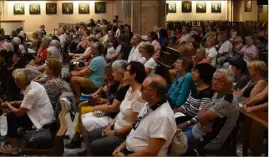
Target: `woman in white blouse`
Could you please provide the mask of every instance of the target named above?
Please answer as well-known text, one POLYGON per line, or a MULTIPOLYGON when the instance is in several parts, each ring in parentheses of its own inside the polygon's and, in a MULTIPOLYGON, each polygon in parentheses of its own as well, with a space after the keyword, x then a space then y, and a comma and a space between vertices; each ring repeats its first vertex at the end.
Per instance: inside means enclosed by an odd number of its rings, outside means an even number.
POLYGON ((110 62, 114 62, 112 61, 116 60, 119 55, 120 50, 121 48, 121 44, 120 46, 116 38, 111 38, 110 40, 109 38, 108 44, 107 53, 105 57, 105 58, 108 63, 110 62))
POLYGON ((30 74, 27 69, 16 69, 12 74, 16 83, 17 87, 23 89, 23 93, 24 97, 22 101, 5 102, 0 105, 0 109, 7 108, 12 112, 7 115, 8 130, 7 137, 11 137, 13 138, 17 137, 17 130, 20 126, 27 130, 31 130, 33 125, 37 129, 41 129, 44 125, 48 125, 49 123, 53 122, 54 115, 54 111, 52 105, 45 89, 42 85, 38 83, 31 80, 30 74))
MULTIPOLYGON (((119 145, 123 142, 131 130, 133 126, 133 124, 137 117, 141 109, 145 104, 146 102, 142 99, 141 94, 141 85, 146 76, 145 68, 143 64, 139 62, 129 62, 127 69, 124 74, 124 79, 126 83, 130 85, 130 87, 125 96, 125 97, 120 106, 120 111, 111 123, 106 127, 96 129, 89 132, 87 137, 84 136, 84 140, 86 147, 86 151, 83 152, 83 155, 87 155, 100 156, 111 156, 113 152, 117 147, 119 145)), ((81 130, 82 134, 85 132, 85 127, 82 126, 81 130)))
POLYGON ((143 43, 139 48, 139 52, 141 53, 142 57, 143 57, 147 60, 144 63, 145 68, 147 75, 152 74, 154 74, 156 70, 157 64, 154 58, 152 57, 154 53, 154 47, 152 45, 145 43, 143 43))

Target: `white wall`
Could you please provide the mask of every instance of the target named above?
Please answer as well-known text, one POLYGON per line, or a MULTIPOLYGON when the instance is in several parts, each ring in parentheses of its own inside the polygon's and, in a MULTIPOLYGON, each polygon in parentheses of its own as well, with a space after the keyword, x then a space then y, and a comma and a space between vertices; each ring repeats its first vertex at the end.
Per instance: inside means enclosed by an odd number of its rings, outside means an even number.
POLYGON ((211 2, 215 2, 213 1, 192 1, 192 12, 190 13, 182 13, 182 2, 181 0, 179 1, 166 1, 169 2, 176 2, 176 6, 177 12, 175 13, 168 13, 166 19, 168 21, 175 21, 180 20, 178 21, 186 20, 184 21, 199 20, 227 20, 227 1, 218 1, 216 2, 221 2, 221 13, 211 13, 211 2), (196 13, 196 2, 206 2, 206 13, 196 13))
POLYGON ((112 20, 114 15, 113 9, 114 9, 113 1, 106 1, 107 5, 106 6, 106 13, 104 14, 95 14, 94 5, 94 1, 73 1, 73 9, 73 14, 69 15, 66 15, 62 14, 62 3, 65 2, 72 2, 72 1, 57 1, 57 14, 53 15, 47 15, 46 12, 46 3, 51 2, 56 2, 54 1, 4 1, 3 4, 2 12, 2 16, 1 20, 25 20, 24 24, 24 28, 25 32, 29 33, 35 31, 39 26, 43 24, 45 25, 46 29, 49 33, 53 33, 54 29, 58 29, 59 25, 59 23, 73 23, 88 22, 92 18, 96 20, 98 19, 102 19, 104 18, 108 20, 112 20), (15 3, 24 3, 25 5, 25 14, 23 15, 14 15, 13 12, 13 4, 15 3), (37 15, 30 15, 29 12, 29 4, 31 3, 40 3, 41 9, 41 14, 37 15), (81 2, 90 4, 90 14, 78 14, 78 4, 81 2))
POLYGON ((256 0, 252 0, 252 12, 245 12, 244 9, 244 1, 240 1, 240 21, 257 21, 258 19, 258 9, 257 2, 256 0))

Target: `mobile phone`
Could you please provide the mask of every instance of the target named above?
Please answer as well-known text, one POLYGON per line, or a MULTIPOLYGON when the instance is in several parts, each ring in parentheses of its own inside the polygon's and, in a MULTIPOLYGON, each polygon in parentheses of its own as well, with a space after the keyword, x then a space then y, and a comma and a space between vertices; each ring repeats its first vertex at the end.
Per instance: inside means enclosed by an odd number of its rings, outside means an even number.
POLYGON ((92 102, 92 98, 88 96, 84 96, 82 95, 80 96, 80 100, 81 102, 85 101, 92 102))

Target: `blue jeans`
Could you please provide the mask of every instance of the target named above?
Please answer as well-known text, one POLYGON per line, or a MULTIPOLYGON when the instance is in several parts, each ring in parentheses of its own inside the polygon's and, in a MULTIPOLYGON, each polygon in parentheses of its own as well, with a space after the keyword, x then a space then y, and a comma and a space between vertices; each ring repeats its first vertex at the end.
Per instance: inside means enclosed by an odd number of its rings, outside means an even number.
POLYGON ((188 140, 188 147, 186 152, 188 152, 194 149, 198 149, 198 141, 199 143, 198 139, 195 138, 192 132, 192 130, 193 126, 189 126, 185 131, 186 132, 184 132, 188 140))

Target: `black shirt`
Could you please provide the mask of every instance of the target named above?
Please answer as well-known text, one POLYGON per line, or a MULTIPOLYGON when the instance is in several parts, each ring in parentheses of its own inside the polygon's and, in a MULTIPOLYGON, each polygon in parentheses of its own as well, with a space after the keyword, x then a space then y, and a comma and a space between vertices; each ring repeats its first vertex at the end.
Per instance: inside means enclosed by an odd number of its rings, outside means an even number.
POLYGON ((125 85, 125 86, 120 87, 115 97, 115 99, 116 99, 121 102, 124 100, 126 93, 130 86, 129 85, 125 85))
MULTIPOLYGON (((130 87, 129 85, 125 85, 125 86, 120 87, 117 92, 115 98, 117 100, 121 102, 123 101, 127 92, 130 87)), ((116 113, 109 113, 109 116, 114 119, 118 112, 114 112, 116 113)))
POLYGON ((245 74, 241 75, 239 78, 235 78, 235 82, 236 84, 234 88, 237 90, 239 89, 240 90, 244 88, 248 83, 250 80, 250 78, 246 75, 245 74))

